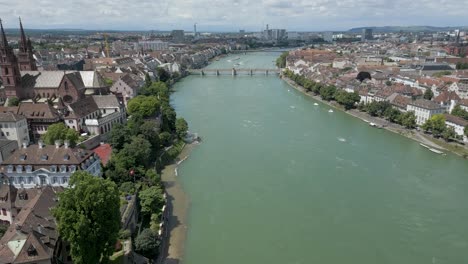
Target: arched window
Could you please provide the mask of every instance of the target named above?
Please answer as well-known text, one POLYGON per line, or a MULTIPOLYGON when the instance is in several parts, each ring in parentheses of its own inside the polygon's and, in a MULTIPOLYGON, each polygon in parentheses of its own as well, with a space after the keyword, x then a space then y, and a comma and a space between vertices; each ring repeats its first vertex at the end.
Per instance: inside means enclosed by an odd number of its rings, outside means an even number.
POLYGON ((5 69, 5 75, 8 75, 9 73, 9 69, 7 66, 5 69))

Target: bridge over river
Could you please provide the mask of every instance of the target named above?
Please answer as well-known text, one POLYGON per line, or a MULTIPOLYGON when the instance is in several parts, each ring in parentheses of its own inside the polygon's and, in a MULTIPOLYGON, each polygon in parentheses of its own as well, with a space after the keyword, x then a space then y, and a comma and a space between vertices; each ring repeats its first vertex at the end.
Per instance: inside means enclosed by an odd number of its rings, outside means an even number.
POLYGON ((189 70, 189 73, 193 75, 199 75, 203 76, 208 75, 214 76, 225 75, 230 75, 234 76, 239 75, 276 75, 280 73, 280 69, 274 68, 229 68, 231 69, 225 68, 222 68, 218 69, 195 69, 189 70))

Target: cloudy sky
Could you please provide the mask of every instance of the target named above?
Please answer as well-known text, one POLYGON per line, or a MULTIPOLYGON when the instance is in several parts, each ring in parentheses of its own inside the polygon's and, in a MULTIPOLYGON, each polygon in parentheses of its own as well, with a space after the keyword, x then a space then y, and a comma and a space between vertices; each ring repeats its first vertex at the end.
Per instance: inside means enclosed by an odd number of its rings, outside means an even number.
POLYGON ((93 29, 150 30, 159 30, 180 29, 191 30, 194 23, 198 23, 199 31, 236 31, 240 29, 260 31, 267 23, 272 28, 285 28, 289 30, 311 31, 334 30, 346 30, 353 27, 390 25, 395 26, 417 25, 450 26, 468 25, 467 12, 468 0, 288 0, 130 0, 0 0, 0 16, 6 28, 17 28, 17 20, 20 15, 26 28, 70 28, 93 29))

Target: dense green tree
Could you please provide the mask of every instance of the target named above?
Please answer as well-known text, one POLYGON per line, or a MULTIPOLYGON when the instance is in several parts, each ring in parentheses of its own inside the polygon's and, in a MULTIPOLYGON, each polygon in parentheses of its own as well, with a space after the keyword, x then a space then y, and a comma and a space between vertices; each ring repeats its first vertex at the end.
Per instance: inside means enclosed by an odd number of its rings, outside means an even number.
POLYGON ((114 150, 120 150, 123 148, 124 144, 128 143, 131 141, 131 137, 132 135, 128 127, 121 124, 115 124, 111 131, 110 135, 109 142, 114 150))
POLYGON ((385 112, 390 108, 392 107, 390 103, 386 101, 376 102, 378 101, 374 101, 367 105, 367 112, 372 116, 376 116, 383 117, 385 112))
POLYGON ((149 217, 154 213, 159 213, 161 210, 165 202, 164 195, 164 193, 160 186, 156 185, 157 186, 152 186, 144 190, 139 192, 138 196, 139 196, 141 208, 141 212, 144 216, 149 217))
POLYGON ((20 102, 18 98, 16 97, 10 97, 8 100, 8 107, 18 106, 20 102))
POLYGON ((285 52, 280 55, 280 56, 276 61, 276 66, 279 68, 285 68, 286 66, 286 61, 287 57, 289 54, 289 52, 285 52))
POLYGON ((135 192, 135 184, 132 182, 123 182, 119 187, 119 189, 122 193, 127 194, 134 194, 135 192))
POLYGON ((70 243, 71 251, 71 255, 74 263, 78 264, 99 263, 107 263, 114 250, 120 228, 119 193, 115 183, 92 175, 84 171, 80 171, 73 174, 70 181, 71 188, 67 188, 63 192, 58 194, 59 198, 57 207, 53 210, 53 214, 57 221, 58 225, 58 231, 61 238, 70 243))
POLYGON ((360 97, 358 93, 357 92, 349 93, 343 90, 340 90, 335 93, 335 100, 340 104, 344 106, 346 110, 348 110, 354 108, 355 108, 357 102, 358 103, 360 101, 360 97))
POLYGON ((111 87, 113 85, 114 81, 112 79, 106 78, 105 77, 104 82, 107 87, 111 87))
POLYGON ((432 91, 432 89, 428 88, 427 88, 423 96, 424 98, 424 99, 428 100, 432 100, 432 99, 434 95, 432 91))
POLYGON ((157 74, 160 81, 165 82, 167 82, 171 77, 169 72, 165 69, 161 67, 159 67, 155 70, 157 70, 157 74))
POLYGON ((153 116, 158 112, 160 105, 158 98, 155 96, 145 96, 141 95, 131 99, 128 103, 127 110, 128 108, 128 113, 132 115, 137 114, 141 115, 144 118, 153 116))
POLYGON ((460 117, 466 119, 464 120, 468 120, 468 111, 464 110, 460 105, 456 105, 458 106, 455 106, 451 113, 452 115, 460 117))
POLYGON ((399 123, 409 129, 412 129, 416 127, 416 117, 413 111, 409 111, 400 115, 399 123))
POLYGON ((392 107, 390 107, 385 110, 384 115, 390 122, 396 123, 400 120, 401 112, 398 110, 392 107))
POLYGON ((148 72, 147 74, 146 72, 145 77, 145 84, 143 88, 146 88, 151 86, 152 82, 151 78, 148 72))
POLYGON ((186 136, 188 129, 188 125, 184 118, 178 118, 176 121, 175 128, 176 126, 176 133, 180 139, 182 139, 186 136))
POLYGON ((149 96, 154 96, 158 97, 159 100, 167 100, 165 99, 169 97, 169 90, 166 84, 166 83, 160 81, 158 82, 153 82, 148 86, 147 86, 140 90, 140 94, 142 95, 149 96))
POLYGON ((162 131, 163 131, 171 133, 175 132, 176 113, 174 109, 168 104, 164 104, 162 107, 162 131))
POLYGON ((448 127, 447 125, 444 130, 441 135, 442 135, 442 139, 443 137, 445 141, 449 141, 451 139, 456 138, 456 136, 457 136, 455 131, 453 127, 448 127))
POLYGON ((323 100, 330 101, 334 99, 334 96, 336 91, 336 87, 332 85, 328 85, 330 86, 325 86, 321 87, 320 91, 320 95, 323 100))
POLYGON ((393 83, 389 80, 388 80, 384 83, 388 86, 391 86, 392 84, 393 83))
POLYGON ((121 163, 124 163, 118 165, 123 165, 123 167, 129 169, 133 167, 144 166, 149 164, 154 158, 150 156, 151 152, 151 143, 147 140, 141 135, 137 136, 133 136, 130 143, 126 143, 123 148, 116 156, 121 163))
POLYGON ((160 144, 159 133, 158 135, 159 128, 158 123, 155 121, 152 120, 148 121, 144 121, 144 122, 139 128, 139 132, 144 138, 150 142, 153 150, 155 151, 159 150, 160 144))
POLYGON ((63 123, 58 123, 50 125, 47 129, 47 131, 42 137, 45 143, 51 145, 55 144, 55 141, 58 140, 64 141, 65 140, 69 140, 71 145, 74 146, 78 140, 79 136, 78 132, 73 129, 69 128, 63 123))
POLYGON ((151 229, 147 228, 146 228, 136 237, 135 242, 135 248, 137 252, 146 257, 151 259, 155 257, 157 254, 158 248, 160 244, 160 241, 157 236, 151 229))
POLYGON ((438 114, 433 116, 426 121, 422 126, 423 129, 427 132, 431 132, 434 136, 439 137, 441 136, 444 131, 446 127, 445 122, 445 118, 442 114, 438 114))
POLYGON ((170 133, 167 132, 163 132, 159 134, 159 138, 161 145, 166 147, 171 145, 172 143, 172 137, 170 133))

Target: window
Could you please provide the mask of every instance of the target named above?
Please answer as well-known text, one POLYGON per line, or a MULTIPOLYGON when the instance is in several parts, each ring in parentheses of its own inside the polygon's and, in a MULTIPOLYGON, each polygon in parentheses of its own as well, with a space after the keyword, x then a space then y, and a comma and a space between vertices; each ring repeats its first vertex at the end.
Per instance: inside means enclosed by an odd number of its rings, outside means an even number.
POLYGON ((33 184, 34 182, 34 178, 32 177, 28 177, 28 184, 33 184))
POLYGON ((70 172, 72 173, 76 171, 76 167, 77 166, 73 165, 69 167, 70 172))
POLYGON ((57 171, 57 167, 54 165, 52 166, 50 166, 50 171, 55 173, 57 171))
POLYGON ((63 177, 63 182, 62 180, 63 184, 68 184, 68 177, 63 177))
POLYGON ((63 173, 65 173, 67 169, 68 168, 64 165, 63 164, 60 168, 60 172, 63 173))
POLYGON ((16 168, 17 173, 22 173, 23 166, 22 165, 18 165, 16 168))
POLYGON ((27 165, 26 167, 26 171, 27 173, 31 173, 32 171, 32 166, 31 165, 27 165))
POLYGON ((24 183, 24 178, 23 177, 19 177, 19 181, 21 185, 22 184, 24 183))
POLYGON ((57 177, 53 177, 52 180, 52 184, 56 184, 57 182, 57 177))
POLYGON ((12 173, 13 171, 13 165, 8 165, 7 170, 8 173, 12 173))
POLYGON ((2 208, 2 213, 5 217, 7 214, 7 212, 5 208, 2 208))

